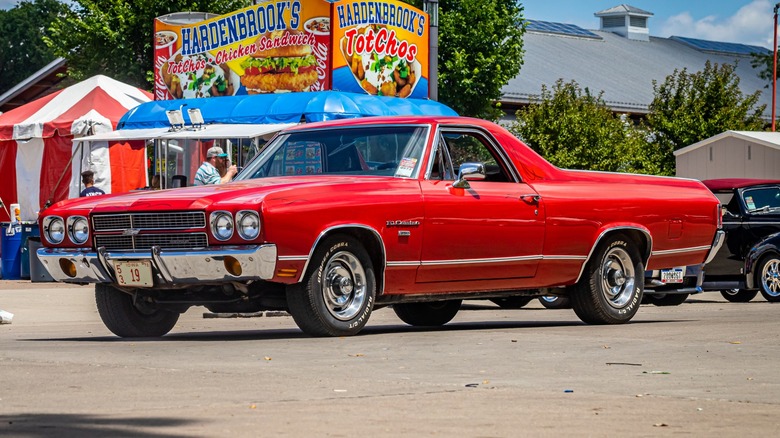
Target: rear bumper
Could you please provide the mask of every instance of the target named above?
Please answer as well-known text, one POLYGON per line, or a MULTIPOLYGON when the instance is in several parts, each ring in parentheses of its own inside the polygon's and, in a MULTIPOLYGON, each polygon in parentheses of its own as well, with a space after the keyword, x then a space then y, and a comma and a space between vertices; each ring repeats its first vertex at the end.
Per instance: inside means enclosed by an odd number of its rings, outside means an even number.
POLYGON ((37 256, 54 280, 69 283, 115 283, 114 268, 114 261, 150 260, 156 285, 178 285, 212 283, 223 283, 235 281, 267 280, 272 278, 275 271, 277 250, 275 245, 247 245, 191 250, 162 250, 158 247, 152 247, 151 251, 109 252, 102 248, 91 250, 41 248, 37 252, 37 256), (241 275, 232 275, 225 266, 228 261, 234 262, 234 258, 241 266, 241 275), (72 266, 76 268, 70 271, 65 268, 72 266))
POLYGON ((645 272, 645 294, 697 294, 703 291, 701 286, 704 278, 704 273, 701 265, 685 266, 683 283, 665 283, 661 281, 661 270, 651 270, 645 272))
POLYGON ((713 241, 712 246, 706 258, 704 263, 705 265, 711 262, 715 256, 718 252, 725 241, 725 232, 722 230, 718 230, 715 235, 713 241))

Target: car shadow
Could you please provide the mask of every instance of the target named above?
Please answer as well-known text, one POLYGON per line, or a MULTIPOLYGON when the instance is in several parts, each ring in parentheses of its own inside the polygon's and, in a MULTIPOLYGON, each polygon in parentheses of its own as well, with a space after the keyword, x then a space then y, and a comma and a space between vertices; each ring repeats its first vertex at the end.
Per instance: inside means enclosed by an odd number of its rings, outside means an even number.
POLYGON ((10 436, 30 438, 41 438, 54 436, 69 437, 105 437, 109 436, 113 438, 178 438, 186 435, 160 432, 159 428, 174 428, 200 422, 195 420, 165 417, 135 417, 113 418, 84 414, 21 413, 23 414, 12 414, 0 415, 0 436, 10 436))

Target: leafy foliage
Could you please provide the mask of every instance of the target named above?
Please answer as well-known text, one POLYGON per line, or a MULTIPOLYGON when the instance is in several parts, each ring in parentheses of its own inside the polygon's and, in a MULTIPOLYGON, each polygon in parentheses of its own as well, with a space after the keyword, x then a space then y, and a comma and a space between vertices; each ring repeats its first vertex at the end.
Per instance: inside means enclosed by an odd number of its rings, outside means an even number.
POLYGON ((197 11, 222 14, 250 5, 250 0, 169 0, 162 2, 155 0, 76 0, 75 17, 60 17, 52 23, 49 34, 44 39, 57 55, 68 59, 69 74, 78 80, 97 74, 106 74, 118 80, 143 88, 151 89, 153 82, 153 21, 156 17, 178 11, 197 11))
POLYGON ((463 115, 496 120, 502 114, 494 102, 499 100, 503 86, 518 73, 522 64, 524 24, 522 13, 524 9, 514 0, 441 0, 440 8, 439 68, 438 72, 439 100, 463 115))
POLYGON ((594 95, 587 88, 583 90, 575 81, 565 83, 560 78, 551 89, 543 85, 539 100, 517 112, 517 121, 510 126, 510 130, 553 164, 566 168, 657 174, 659 169, 647 155, 643 132, 635 127, 631 121, 613 113, 604 102, 601 93, 594 95))
POLYGON ((0 10, 0 95, 55 59, 57 55, 42 41, 47 32, 48 24, 57 18, 68 19, 70 10, 66 5, 56 0, 35 0, 31 1, 22 1, 10 10, 0 10))
POLYGON ((689 73, 686 69, 677 70, 666 78, 663 84, 653 83, 655 97, 650 106, 650 113, 646 120, 655 147, 662 173, 667 174, 674 174, 675 164, 674 151, 728 130, 761 130, 766 125, 762 118, 766 105, 756 106, 761 91, 745 96, 739 88, 739 78, 735 72, 736 64, 711 64, 708 60, 703 71, 689 73))
MULTIPOLYGON (((751 56, 751 66, 755 69, 759 70, 757 74, 759 78, 764 79, 767 83, 764 88, 768 88, 771 86, 773 78, 773 70, 772 66, 774 58, 774 53, 762 54, 764 53, 753 53, 751 56)), ((780 68, 777 72, 780 73, 780 68)), ((780 65, 780 58, 778 61, 780 65)))

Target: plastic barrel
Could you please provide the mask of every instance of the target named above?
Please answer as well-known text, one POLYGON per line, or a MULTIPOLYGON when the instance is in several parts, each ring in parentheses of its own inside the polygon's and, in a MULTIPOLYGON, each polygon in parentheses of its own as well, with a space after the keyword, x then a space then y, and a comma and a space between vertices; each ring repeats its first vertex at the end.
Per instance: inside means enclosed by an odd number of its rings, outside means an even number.
POLYGON ((21 224, 17 223, 9 227, 9 222, 1 223, 2 231, 0 231, 0 244, 1 248, 0 255, 0 262, 2 273, 2 278, 11 280, 16 279, 21 279, 21 259, 20 254, 22 235, 21 228, 21 224))
POLYGON ((31 276, 31 261, 33 256, 37 261, 37 257, 29 250, 29 239, 33 237, 38 237, 40 236, 38 224, 33 222, 31 223, 24 223, 23 221, 21 229, 21 255, 20 274, 22 279, 29 279, 31 276))

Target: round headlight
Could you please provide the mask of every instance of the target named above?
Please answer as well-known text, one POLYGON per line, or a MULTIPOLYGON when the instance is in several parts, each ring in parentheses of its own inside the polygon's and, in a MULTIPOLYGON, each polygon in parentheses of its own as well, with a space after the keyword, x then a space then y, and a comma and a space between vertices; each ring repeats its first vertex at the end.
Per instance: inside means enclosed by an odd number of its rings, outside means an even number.
POLYGON ((227 240, 233 235, 234 226, 232 217, 229 212, 223 211, 211 213, 211 229, 215 238, 222 241, 227 240))
POLYGON ((258 214, 252 211, 239 211, 236 215, 236 221, 239 235, 245 240, 252 240, 258 237, 260 229, 260 224, 258 214))
POLYGON ((68 219, 68 229, 70 238, 73 243, 78 244, 83 244, 88 240, 89 236, 89 229, 88 222, 86 218, 82 216, 74 216, 69 218, 68 219))
POLYGON ((61 243, 64 239, 65 235, 65 224, 61 217, 52 216, 50 217, 46 217, 44 221, 44 234, 48 242, 53 244, 57 244, 61 243))

